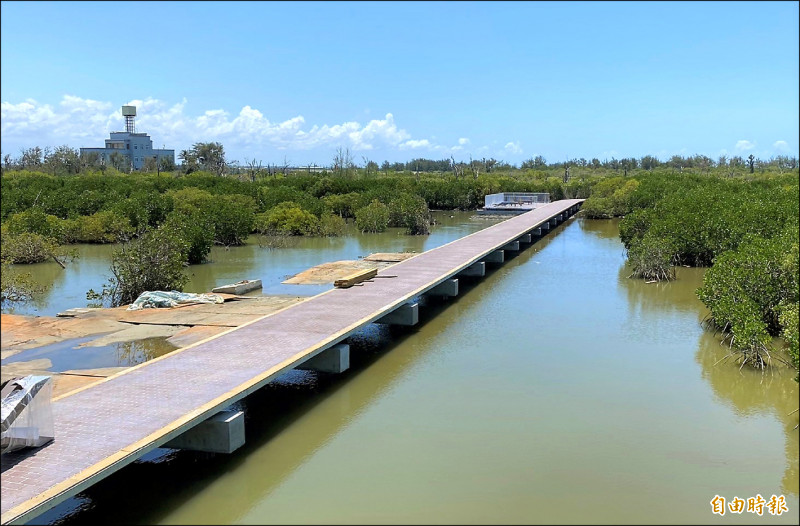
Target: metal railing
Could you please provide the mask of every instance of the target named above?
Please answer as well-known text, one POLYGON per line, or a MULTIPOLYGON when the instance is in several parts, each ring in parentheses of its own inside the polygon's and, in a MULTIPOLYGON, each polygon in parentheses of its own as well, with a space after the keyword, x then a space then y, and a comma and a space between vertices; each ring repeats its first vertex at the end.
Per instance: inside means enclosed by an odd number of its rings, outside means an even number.
POLYGON ((537 193, 515 192, 504 192, 506 193, 490 194, 485 196, 485 207, 494 207, 512 205, 519 205, 530 204, 535 205, 542 204, 546 204, 550 202, 550 197, 549 193, 537 193))

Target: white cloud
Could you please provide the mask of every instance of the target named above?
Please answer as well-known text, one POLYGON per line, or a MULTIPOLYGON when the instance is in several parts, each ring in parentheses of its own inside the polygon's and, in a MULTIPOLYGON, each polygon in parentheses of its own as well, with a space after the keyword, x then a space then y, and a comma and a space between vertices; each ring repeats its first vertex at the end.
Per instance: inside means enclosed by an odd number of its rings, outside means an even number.
MULTIPOLYGON (((171 105, 156 99, 149 98, 144 100, 132 100, 125 103, 137 107, 136 131, 149 133, 157 147, 184 149, 199 141, 219 141, 225 145, 226 151, 248 153, 270 148, 284 150, 307 150, 345 146, 357 151, 368 151, 377 148, 411 149, 424 148, 437 148, 427 139, 415 139, 405 130, 398 127, 391 112, 382 119, 372 119, 364 125, 358 122, 345 122, 337 124, 315 124, 308 127, 303 116, 299 115, 280 122, 272 122, 259 110, 246 104, 235 116, 222 109, 210 109, 195 117, 186 113, 187 100, 171 105)), ((32 99, 17 104, 2 102, 1 112, 3 151, 10 152, 10 147, 20 149, 37 145, 42 146, 68 144, 73 147, 102 145, 109 132, 125 129, 118 104, 65 95, 58 105, 42 104, 32 99)))
POLYGON ((751 142, 747 140, 739 140, 736 144, 735 148, 740 151, 746 151, 751 150, 756 147, 755 143, 751 142))
POLYGON ((781 152, 789 151, 789 146, 787 142, 783 140, 778 140, 773 144, 773 148, 778 151, 781 152))
POLYGON ((518 141, 516 142, 508 142, 505 146, 504 148, 506 152, 513 154, 521 154, 523 150, 520 146, 518 141))
POLYGON ((458 144, 447 149, 446 147, 437 147, 434 149, 447 151, 452 152, 458 152, 464 149, 464 147, 470 145, 470 139, 462 137, 458 139, 458 144))
POLYGON ((406 149, 429 148, 433 145, 426 139, 421 140, 408 140, 399 145, 401 149, 406 149))

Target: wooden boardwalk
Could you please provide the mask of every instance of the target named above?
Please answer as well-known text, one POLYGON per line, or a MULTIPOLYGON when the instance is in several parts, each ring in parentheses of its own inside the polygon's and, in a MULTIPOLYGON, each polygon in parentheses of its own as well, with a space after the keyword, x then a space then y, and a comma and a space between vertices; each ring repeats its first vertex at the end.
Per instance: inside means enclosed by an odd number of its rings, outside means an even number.
POLYGON ((420 295, 558 216, 563 220, 577 211, 583 200, 561 200, 546 205, 383 269, 377 276, 394 276, 346 289, 334 289, 229 331, 137 366, 102 381, 53 400, 56 440, 41 448, 25 450, 1 456, 2 524, 26 522, 181 434, 284 373, 420 295))

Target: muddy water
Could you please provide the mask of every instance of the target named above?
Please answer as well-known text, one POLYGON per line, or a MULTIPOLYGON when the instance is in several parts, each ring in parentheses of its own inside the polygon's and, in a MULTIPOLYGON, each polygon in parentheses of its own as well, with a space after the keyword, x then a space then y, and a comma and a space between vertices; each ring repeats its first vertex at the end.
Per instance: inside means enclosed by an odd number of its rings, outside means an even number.
MULTIPOLYGON (((244 401, 247 418, 247 445, 230 456, 159 450, 144 462, 137 462, 39 519, 52 522, 199 523, 752 523, 798 523, 798 419, 798 391, 793 372, 778 367, 765 376, 723 359, 728 351, 700 323, 706 313, 694 294, 704 271, 679 268, 678 281, 662 285, 628 279, 615 222, 574 219, 490 273, 475 286, 462 284, 460 297, 424 307, 418 327, 402 330, 371 326, 352 340, 352 369, 335 377, 294 371, 244 401), (726 513, 723 518, 712 514, 710 502, 715 496, 747 498, 785 495, 788 511, 779 516, 726 513)), ((375 246, 363 252, 398 250, 404 247, 375 246)))

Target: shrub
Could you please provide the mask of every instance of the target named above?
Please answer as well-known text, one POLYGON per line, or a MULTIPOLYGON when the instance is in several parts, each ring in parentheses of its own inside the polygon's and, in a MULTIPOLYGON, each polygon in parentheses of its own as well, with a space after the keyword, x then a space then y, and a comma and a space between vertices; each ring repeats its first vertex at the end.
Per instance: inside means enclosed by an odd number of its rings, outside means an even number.
POLYGON ((285 202, 292 202, 301 208, 318 216, 324 211, 325 205, 323 201, 306 192, 287 186, 279 186, 277 187, 264 187, 260 188, 259 195, 264 211, 268 210, 285 202))
POLYGON ((44 291, 44 287, 35 281, 30 273, 18 273, 11 269, 11 264, 5 261, 0 264, 0 301, 5 302, 23 302, 29 300, 33 294, 44 291))
POLYGON ((25 211, 11 215, 6 224, 10 234, 32 233, 59 240, 63 237, 62 224, 62 220, 53 215, 47 214, 39 207, 34 207, 25 211))
MULTIPOLYGON (((796 302, 792 304, 787 302, 782 305, 779 310, 779 322, 783 329, 781 334, 787 343, 787 351, 791 362, 795 369, 800 369, 800 354, 799 347, 800 337, 798 333, 800 330, 798 326, 800 322, 800 303, 796 302)), ((800 373, 794 380, 800 381, 800 373)))
POLYGON ((313 235, 317 231, 319 224, 317 217, 301 208, 295 202, 285 202, 275 207, 271 210, 257 216, 256 221, 256 230, 262 234, 271 233, 282 235, 313 235))
POLYGON ((174 193, 162 194, 155 191, 146 191, 142 190, 136 192, 129 197, 117 202, 112 208, 115 212, 128 218, 131 225, 136 231, 141 231, 151 227, 157 226, 166 219, 167 215, 174 209, 174 193))
POLYGON ((173 211, 163 224, 163 228, 173 231, 187 243, 187 263, 192 264, 203 263, 207 258, 214 243, 214 225, 212 219, 200 210, 173 211))
POLYGON ((584 202, 581 208, 584 216, 591 219, 607 219, 613 217, 613 207, 611 201, 611 199, 606 197, 592 196, 584 202))
POLYGON ((181 291, 188 280, 182 269, 189 249, 188 243, 173 229, 161 227, 145 232, 139 239, 124 244, 112 254, 110 286, 108 290, 112 306, 118 306, 132 303, 142 292, 159 290, 168 291, 174 290, 181 291))
POLYGON ((674 279, 675 275, 673 264, 674 248, 668 239, 648 234, 634 243, 628 250, 628 262, 632 270, 630 277, 635 277, 650 280, 667 280, 674 279))
POLYGON ((198 209, 202 213, 208 213, 213 218, 215 243, 225 245, 243 245, 252 230, 255 218, 255 202, 251 197, 239 194, 217 196, 209 203, 207 209, 198 209))
POLYGON ((381 232, 385 231, 389 223, 389 208, 385 205, 376 199, 368 205, 357 210, 355 214, 357 228, 363 232, 381 232))
POLYGON ((318 235, 326 237, 337 237, 344 234, 346 226, 345 220, 340 216, 332 214, 323 214, 319 220, 318 235))
POLYGON ((590 218, 607 218, 628 215, 633 209, 633 196, 640 183, 636 179, 620 177, 609 177, 598 181, 591 189, 591 195, 584 203, 582 208, 586 216, 590 218))
POLYGON ((170 190, 167 194, 172 200, 174 210, 185 212, 191 212, 197 210, 206 210, 210 207, 214 197, 210 192, 196 187, 186 187, 176 190, 170 190))
MULTIPOLYGON (((652 211, 648 209, 641 209, 633 212, 620 221, 619 228, 619 233, 620 239, 626 249, 629 249, 634 239, 641 239, 649 229, 652 222, 651 213, 652 211)), ((587 200, 581 210, 585 210, 587 200)))
MULTIPOLYGON (((711 311, 711 322, 721 330, 729 332, 733 345, 744 350, 745 360, 762 367, 765 362, 762 355, 768 348, 770 337, 778 335, 793 317, 792 306, 798 303, 798 253, 797 228, 787 228, 782 235, 769 239, 751 236, 736 249, 722 254, 704 276, 703 286, 697 291, 697 295, 711 311)), ((791 328, 788 333, 791 339, 791 328)))
POLYGON ((65 237, 69 237, 78 242, 93 243, 113 243, 127 239, 132 235, 133 231, 128 218, 115 211, 108 210, 95 213, 89 216, 82 216, 77 218, 74 223, 66 223, 63 230, 65 237))
POLYGON ((3 262, 17 264, 27 264, 44 262, 52 257, 59 255, 60 248, 57 242, 54 238, 43 236, 39 234, 26 232, 16 234, 6 233, 5 228, 0 245, 0 258, 3 262))
POLYGON ((354 192, 344 194, 339 194, 327 195, 322 198, 324 204, 327 209, 343 218, 354 218, 356 209, 360 208, 359 205, 361 198, 361 194, 354 192))
POLYGON ((405 228, 408 234, 417 235, 426 235, 430 233, 430 212, 424 199, 418 196, 404 193, 389 202, 389 226, 405 228))

